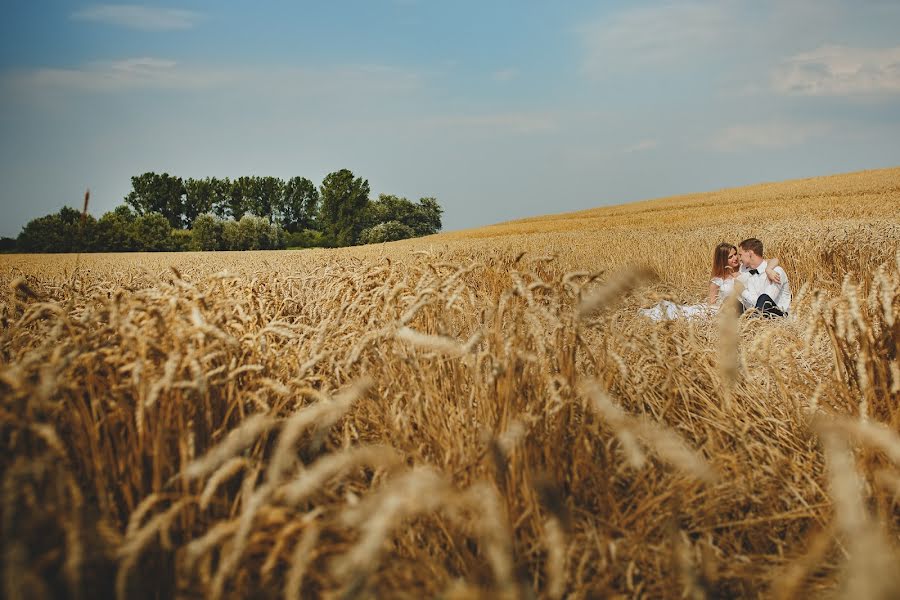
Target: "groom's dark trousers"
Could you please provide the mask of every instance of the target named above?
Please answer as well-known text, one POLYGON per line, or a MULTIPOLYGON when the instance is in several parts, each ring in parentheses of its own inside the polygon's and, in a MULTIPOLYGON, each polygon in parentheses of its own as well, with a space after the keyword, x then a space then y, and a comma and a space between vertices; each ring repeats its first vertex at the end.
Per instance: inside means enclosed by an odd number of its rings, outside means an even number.
POLYGON ((767 318, 784 317, 785 313, 780 310, 768 294, 761 294, 757 300, 755 307, 763 317, 767 318))

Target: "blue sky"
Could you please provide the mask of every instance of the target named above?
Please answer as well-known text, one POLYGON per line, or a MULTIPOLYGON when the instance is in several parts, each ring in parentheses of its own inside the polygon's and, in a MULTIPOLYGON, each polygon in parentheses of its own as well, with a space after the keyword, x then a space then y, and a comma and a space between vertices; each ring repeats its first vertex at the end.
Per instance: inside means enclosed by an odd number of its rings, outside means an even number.
POLYGON ((657 2, 375 0, 318 2, 183 2, 111 4, 47 0, 5 3, 0 36, 0 235, 15 236, 27 220, 80 202, 85 187, 92 189, 92 213, 98 215, 122 202, 132 175, 154 170, 188 177, 257 175, 304 176, 318 183, 329 172, 346 167, 370 181, 373 195, 436 196, 445 209, 444 229, 461 229, 521 217, 760 182, 900 165, 900 3, 893 0, 789 0, 657 2))

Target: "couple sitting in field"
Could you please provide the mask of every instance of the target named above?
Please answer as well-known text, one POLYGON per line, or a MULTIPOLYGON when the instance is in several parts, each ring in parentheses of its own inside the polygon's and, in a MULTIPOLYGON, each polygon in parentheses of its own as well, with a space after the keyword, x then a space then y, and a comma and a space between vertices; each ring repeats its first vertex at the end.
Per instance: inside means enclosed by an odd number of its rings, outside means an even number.
POLYGON ((656 321, 709 316, 715 314, 723 303, 734 291, 736 282, 740 282, 743 288, 740 295, 741 312, 752 309, 764 317, 771 318, 787 316, 791 300, 791 294, 787 276, 777 259, 764 259, 762 242, 754 237, 741 242, 738 247, 725 243, 718 244, 714 252, 712 274, 707 302, 699 305, 680 305, 667 301, 662 301, 652 308, 640 310, 640 313, 656 321))

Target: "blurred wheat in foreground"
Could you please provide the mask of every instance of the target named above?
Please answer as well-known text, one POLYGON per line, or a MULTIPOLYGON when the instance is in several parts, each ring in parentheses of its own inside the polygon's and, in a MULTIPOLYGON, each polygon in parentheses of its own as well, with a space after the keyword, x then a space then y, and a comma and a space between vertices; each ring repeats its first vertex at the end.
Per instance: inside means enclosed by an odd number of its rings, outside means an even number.
POLYGON ((2 595, 6 598, 273 598, 346 597, 545 598, 900 597, 897 572, 900 525, 900 168, 734 190, 544 218, 381 246, 326 251, 190 254, 0 257, 0 485, 2 595), (753 235, 763 239, 791 276, 796 298, 790 320, 650 323, 635 310, 663 298, 695 303, 705 292, 712 247, 753 235), (750 203, 772 217, 766 224, 733 208, 750 203))

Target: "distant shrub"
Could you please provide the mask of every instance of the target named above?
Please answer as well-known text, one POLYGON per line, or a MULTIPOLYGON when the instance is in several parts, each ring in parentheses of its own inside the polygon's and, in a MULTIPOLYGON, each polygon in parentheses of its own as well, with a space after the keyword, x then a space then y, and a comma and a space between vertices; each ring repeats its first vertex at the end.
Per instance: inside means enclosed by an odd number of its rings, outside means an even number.
POLYGON ((247 250, 253 250, 268 249, 270 246, 269 240, 270 234, 270 227, 267 218, 250 215, 244 215, 238 222, 239 229, 240 249, 247 250))
POLYGON ((97 221, 90 215, 83 215, 79 210, 65 206, 57 213, 34 219, 25 225, 17 240, 18 249, 25 252, 89 252, 96 250, 96 229, 97 221))
POLYGON ((208 251, 224 249, 223 240, 223 234, 224 222, 212 214, 202 214, 195 219, 192 226, 193 238, 193 249, 196 250, 208 251))
POLYGON ((240 231, 238 223, 232 220, 228 220, 223 223, 222 236, 222 249, 227 250, 241 250, 240 231))
POLYGON ((249 215, 244 215, 238 222, 228 221, 224 223, 222 231, 223 248, 230 250, 256 250, 284 248, 287 240, 285 232, 280 226, 270 223, 266 218, 249 215))
POLYGON ((322 247, 328 245, 325 235, 321 231, 310 229, 303 229, 294 233, 287 233, 286 246, 290 248, 299 248, 322 247))
POLYGON ((191 230, 177 230, 173 229, 171 233, 171 238, 170 249, 174 251, 189 251, 193 249, 193 236, 191 230))
POLYGON ((413 231, 413 235, 408 237, 415 237, 433 234, 441 229, 441 216, 443 210, 434 198, 421 198, 418 203, 414 203, 405 198, 387 194, 380 194, 378 199, 369 203, 364 212, 364 228, 370 228, 380 224, 396 221, 408 227, 413 231))
POLYGON ((128 207, 123 205, 110 212, 103 214, 97 222, 97 250, 104 252, 120 252, 136 250, 139 246, 135 236, 134 224, 137 217, 128 207))
POLYGON ((365 229, 360 233, 359 240, 359 244, 364 244, 379 243, 399 240, 414 237, 415 233, 412 228, 397 221, 388 221, 365 229))
POLYGON ((172 227, 167 218, 163 215, 159 213, 148 213, 136 219, 134 225, 134 234, 138 245, 138 249, 144 251, 169 251, 172 247, 172 227))

